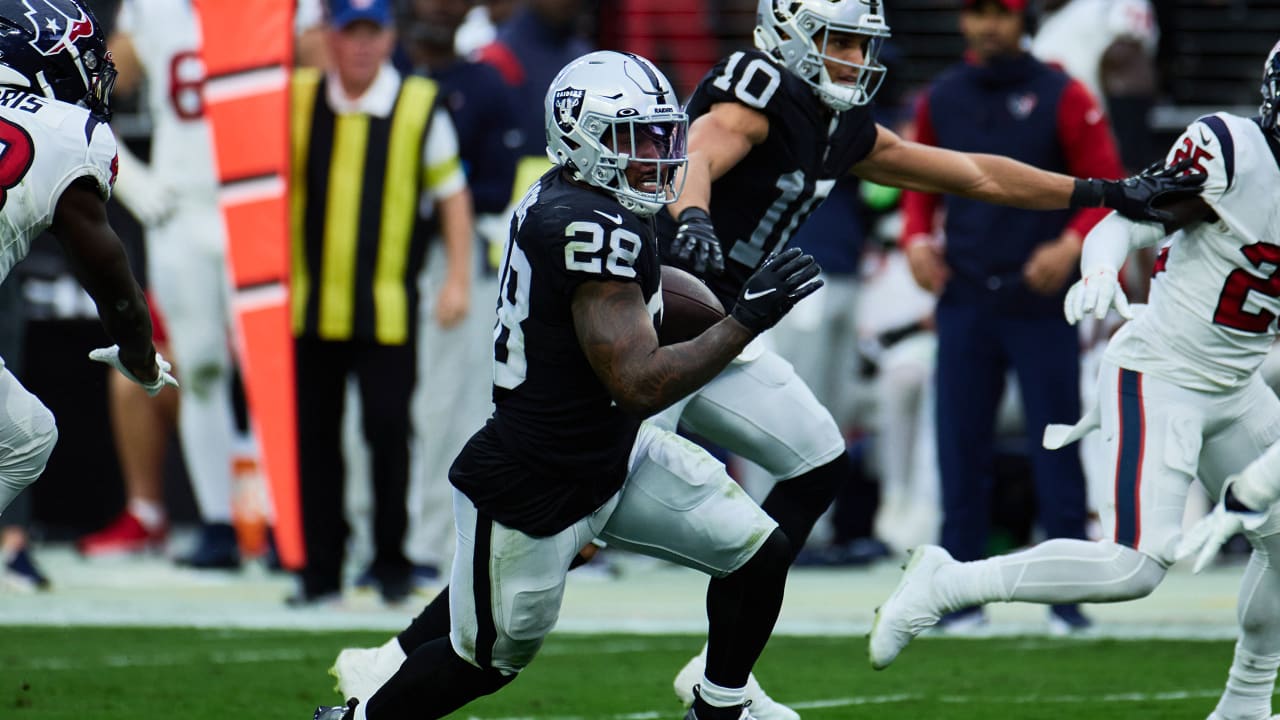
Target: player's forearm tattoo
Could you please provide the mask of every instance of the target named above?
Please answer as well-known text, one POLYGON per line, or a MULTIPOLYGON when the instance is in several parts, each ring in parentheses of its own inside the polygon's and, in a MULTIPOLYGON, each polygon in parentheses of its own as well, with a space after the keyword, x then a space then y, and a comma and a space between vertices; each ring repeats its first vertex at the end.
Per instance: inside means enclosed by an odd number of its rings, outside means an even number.
POLYGON ((752 337, 750 332, 734 321, 722 321, 688 342, 658 347, 646 309, 637 306, 633 290, 626 285, 608 283, 617 287, 602 287, 579 309, 578 328, 581 344, 597 373, 621 407, 632 414, 647 416, 659 412, 712 379, 735 357, 752 337))

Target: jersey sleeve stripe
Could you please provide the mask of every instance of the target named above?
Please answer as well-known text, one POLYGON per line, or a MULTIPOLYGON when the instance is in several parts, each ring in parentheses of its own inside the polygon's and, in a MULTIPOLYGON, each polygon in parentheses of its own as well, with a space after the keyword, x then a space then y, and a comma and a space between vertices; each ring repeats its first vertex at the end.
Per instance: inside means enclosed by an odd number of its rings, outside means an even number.
POLYGON ((1224 121, 1218 116, 1208 116, 1201 119, 1204 124, 1209 127, 1217 138, 1222 149, 1223 159, 1226 173, 1227 189, 1231 187, 1233 181, 1235 168, 1234 143, 1229 129, 1224 121))
POLYGON ((1262 127, 1259 118, 1254 118, 1254 122, 1258 125, 1272 154, 1274 160, 1279 168, 1280 166, 1280 140, 1277 140, 1273 133, 1262 127))

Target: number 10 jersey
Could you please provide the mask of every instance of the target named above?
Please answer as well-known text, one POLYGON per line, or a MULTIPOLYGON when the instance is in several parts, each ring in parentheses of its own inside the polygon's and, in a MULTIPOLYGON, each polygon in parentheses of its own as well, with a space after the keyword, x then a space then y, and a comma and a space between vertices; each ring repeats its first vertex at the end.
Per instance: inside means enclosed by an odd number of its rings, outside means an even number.
POLYGON ((1256 121, 1219 112, 1191 123, 1166 157, 1169 163, 1189 158, 1207 177, 1202 196, 1218 218, 1193 225, 1172 235, 1160 248, 1151 287, 1150 307, 1120 329, 1106 350, 1106 358, 1119 366, 1159 377, 1183 387, 1213 392, 1243 386, 1261 364, 1275 340, 1280 302, 1280 141, 1264 132, 1256 121))
MULTIPOLYGON (((810 86, 762 51, 750 50, 733 53, 709 72, 690 98, 687 109, 691 124, 719 103, 739 103, 768 117, 768 136, 712 185, 710 214, 724 254, 725 272, 721 275, 707 275, 703 278, 728 309, 735 302, 742 286, 769 255, 786 248, 792 235, 827 196, 836 181, 871 152, 878 133, 868 107, 856 107, 839 114, 829 110, 819 99, 810 86)), ((668 213, 659 213, 660 233, 666 240, 659 245, 666 263, 692 269, 668 254, 674 229, 668 213)))

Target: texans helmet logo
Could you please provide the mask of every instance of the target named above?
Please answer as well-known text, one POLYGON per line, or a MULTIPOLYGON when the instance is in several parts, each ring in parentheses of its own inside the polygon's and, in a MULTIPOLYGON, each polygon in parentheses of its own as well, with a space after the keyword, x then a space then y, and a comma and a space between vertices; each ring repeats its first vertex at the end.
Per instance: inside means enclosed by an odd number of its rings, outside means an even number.
POLYGON ((25 16, 31 23, 35 31, 35 39, 30 42, 31 46, 44 55, 49 56, 56 55, 69 47, 79 39, 92 36, 95 31, 92 19, 80 8, 73 3, 56 0, 21 0, 28 9, 25 16))

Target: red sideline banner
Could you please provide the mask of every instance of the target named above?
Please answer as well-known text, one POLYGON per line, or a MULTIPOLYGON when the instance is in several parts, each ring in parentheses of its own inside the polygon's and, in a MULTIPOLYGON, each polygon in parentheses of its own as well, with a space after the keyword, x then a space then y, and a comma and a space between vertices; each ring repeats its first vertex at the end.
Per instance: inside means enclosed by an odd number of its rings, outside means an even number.
POLYGON ((262 466, 273 498, 275 539, 282 564, 295 570, 305 563, 299 490, 293 352, 288 302, 289 242, 287 181, 289 164, 289 77, 293 48, 293 0, 194 0, 201 23, 206 74, 205 106, 211 128, 221 189, 220 198, 228 235, 228 259, 238 344, 248 404, 262 456, 262 466))

